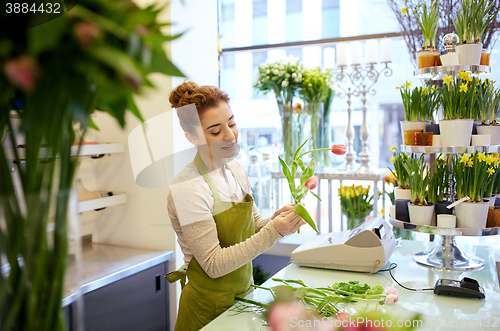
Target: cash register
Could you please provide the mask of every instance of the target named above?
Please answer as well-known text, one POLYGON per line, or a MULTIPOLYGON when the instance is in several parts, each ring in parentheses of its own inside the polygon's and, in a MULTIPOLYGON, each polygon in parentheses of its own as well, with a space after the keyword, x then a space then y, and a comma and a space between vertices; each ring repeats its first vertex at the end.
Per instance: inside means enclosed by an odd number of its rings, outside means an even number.
POLYGON ((330 233, 316 236, 295 249, 291 255, 291 260, 301 266, 352 271, 374 273, 385 266, 396 246, 395 236, 390 225, 383 218, 373 218, 359 225, 352 230, 330 233))

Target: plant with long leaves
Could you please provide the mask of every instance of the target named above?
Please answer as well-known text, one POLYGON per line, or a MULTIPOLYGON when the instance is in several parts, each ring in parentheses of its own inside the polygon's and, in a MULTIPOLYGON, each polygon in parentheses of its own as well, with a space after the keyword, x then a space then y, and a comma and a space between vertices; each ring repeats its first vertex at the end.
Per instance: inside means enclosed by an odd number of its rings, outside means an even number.
POLYGON ((413 13, 417 22, 421 29, 423 36, 423 42, 422 47, 423 49, 430 48, 435 48, 436 44, 435 40, 436 38, 437 30, 439 19, 438 11, 439 7, 439 3, 434 0, 428 10, 427 5, 425 2, 418 5, 416 9, 413 10, 413 13))
POLYGON ((489 79, 485 79, 478 84, 477 89, 477 93, 476 106, 474 107, 478 109, 480 119, 483 124, 489 125, 493 124, 497 124, 500 102, 500 88, 495 88, 494 81, 489 79))
POLYGON ((478 107, 476 107, 478 96, 476 89, 480 82, 479 78, 472 78, 468 72, 460 71, 457 78, 454 79, 451 75, 446 75, 443 80, 444 82, 443 87, 439 89, 441 95, 441 99, 444 111, 444 120, 457 119, 480 119, 478 107))
MULTIPOLYGON (((440 154, 433 163, 431 167, 432 171, 430 175, 430 180, 428 184, 428 202, 433 203, 444 200, 444 196, 446 189, 448 185, 449 171, 449 167, 447 159, 444 155, 440 154)), ((449 158, 451 163, 451 156, 450 158, 449 158)))
POLYGON ((456 30, 456 32, 462 43, 478 43, 483 41, 483 37, 488 27, 495 19, 500 9, 493 10, 495 3, 494 1, 482 0, 463 0, 461 7, 457 13, 456 18, 452 20, 456 30))
POLYGON ((411 195, 412 205, 429 205, 427 198, 427 189, 429 185, 430 181, 430 175, 428 166, 424 158, 424 154, 417 158, 413 153, 411 157, 404 162, 403 165, 408 175, 408 182, 411 195))
POLYGON ((400 90, 401 97, 403 101, 405 113, 405 121, 432 121, 437 110, 440 104, 440 94, 438 89, 433 86, 429 87, 416 87, 412 90, 410 89, 411 85, 410 80, 401 86, 395 88, 400 90))
POLYGON ((140 8, 131 1, 119 0, 80 0, 77 6, 68 9, 69 1, 64 1, 60 11, 65 14, 36 27, 28 15, 6 16, 5 12, 0 13, 0 25, 11 22, 12 28, 0 29, 0 125, 0 250, 1 262, 9 265, 9 273, 0 272, 0 329, 5 331, 18 330, 44 330, 57 331, 67 329, 61 304, 64 293, 64 283, 68 260, 68 221, 70 194, 78 164, 79 147, 74 151, 73 144, 81 146, 88 128, 96 128, 91 119, 91 113, 96 110, 108 113, 123 128, 128 110, 142 121, 139 110, 134 101, 134 95, 140 95, 155 84, 148 77, 150 73, 184 76, 170 61, 165 52, 164 43, 179 37, 166 35, 160 31, 170 24, 158 22, 162 8, 151 6, 140 8), (55 230, 47 233, 47 224, 53 217, 55 230), (24 156, 17 150, 23 139, 24 156), (74 126, 79 125, 79 131, 75 132, 74 126))
POLYGON ((401 189, 408 189, 408 174, 406 169, 404 165, 409 156, 406 152, 399 152, 395 146, 391 146, 390 150, 392 151, 393 155, 389 160, 393 163, 394 169, 389 169, 397 181, 397 183, 401 189))
POLYGON ((314 175, 315 169, 315 162, 313 157, 307 166, 303 162, 302 157, 307 154, 312 152, 329 150, 333 153, 340 155, 345 153, 345 145, 335 145, 330 148, 316 149, 307 151, 301 154, 302 149, 308 140, 305 140, 295 152, 292 163, 289 167, 284 160, 280 156, 279 158, 282 168, 283 173, 288 182, 290 191, 294 200, 295 206, 294 211, 300 216, 317 232, 319 232, 313 220, 306 209, 301 203, 301 202, 308 192, 315 196, 321 202, 321 198, 311 190, 315 188, 319 179, 314 175), (302 173, 300 177, 300 183, 296 186, 295 179, 298 169, 302 169, 302 173))
POLYGON ((491 154, 481 153, 477 151, 471 154, 455 155, 453 162, 453 173, 455 178, 457 198, 461 199, 465 197, 469 197, 471 202, 482 202, 485 193, 488 187, 495 178, 495 170, 496 158, 491 154))

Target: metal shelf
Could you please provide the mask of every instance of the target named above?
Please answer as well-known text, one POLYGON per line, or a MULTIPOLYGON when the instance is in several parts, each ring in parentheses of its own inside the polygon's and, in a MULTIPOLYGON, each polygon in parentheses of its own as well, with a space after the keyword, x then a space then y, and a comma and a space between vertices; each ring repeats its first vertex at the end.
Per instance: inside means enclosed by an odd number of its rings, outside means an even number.
POLYGON ((459 71, 467 71, 472 72, 479 75, 485 75, 491 73, 491 67, 487 66, 475 65, 457 65, 455 66, 438 66, 419 69, 414 72, 414 77, 417 78, 438 79, 442 79, 447 74, 458 74, 459 71))
POLYGON ((477 151, 489 153, 500 153, 500 145, 482 146, 423 146, 401 145, 401 151, 408 153, 416 153, 439 154, 439 153, 446 154, 450 154, 473 153, 477 151))
POLYGON ((500 227, 486 228, 440 228, 436 226, 432 226, 420 225, 415 224, 401 221, 391 218, 389 218, 391 224, 396 227, 402 229, 410 231, 431 234, 446 236, 491 236, 500 234, 500 227))

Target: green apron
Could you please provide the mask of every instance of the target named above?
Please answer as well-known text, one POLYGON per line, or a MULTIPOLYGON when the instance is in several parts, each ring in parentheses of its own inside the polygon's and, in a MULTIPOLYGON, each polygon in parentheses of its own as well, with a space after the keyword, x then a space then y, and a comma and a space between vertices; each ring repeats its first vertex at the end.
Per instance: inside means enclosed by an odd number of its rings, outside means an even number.
MULTIPOLYGON (((187 271, 179 270, 170 273, 165 276, 170 283, 180 279, 183 287, 180 299, 175 331, 192 331, 200 329, 234 304, 236 296, 244 296, 250 292, 253 282, 251 261, 234 271, 219 278, 210 278, 201 267, 197 260, 193 257, 188 264, 187 271), (187 272, 188 283, 185 285, 185 276, 187 272)), ((214 208, 213 215, 216 225, 218 238, 222 248, 228 247, 244 241, 255 233, 255 225, 253 217, 253 197, 244 191, 245 196, 245 202, 237 202, 221 201, 217 190, 210 177, 206 166, 198 153, 195 158, 194 163, 208 184, 214 196, 214 208)), ((228 167, 243 190, 240 180, 234 173, 232 169, 228 167)))

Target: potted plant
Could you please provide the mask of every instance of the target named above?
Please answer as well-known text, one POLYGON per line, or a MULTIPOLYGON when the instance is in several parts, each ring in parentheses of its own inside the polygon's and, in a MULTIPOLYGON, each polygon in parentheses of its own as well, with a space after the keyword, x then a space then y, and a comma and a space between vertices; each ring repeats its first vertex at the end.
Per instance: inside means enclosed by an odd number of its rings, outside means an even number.
MULTIPOLYGON (((319 67, 316 68, 305 70, 303 74, 303 82, 299 93, 305 103, 305 111, 310 117, 310 121, 312 149, 325 148, 330 147, 323 145, 324 140, 322 136, 324 132, 322 129, 323 127, 324 111, 325 102, 328 97, 331 90, 330 86, 332 82, 332 75, 331 70, 324 70, 319 67)), ((318 165, 325 165, 323 159, 326 152, 324 151, 319 151, 312 153, 312 154, 318 165)), ((331 164, 325 164, 328 166, 331 164)))
POLYGON ((453 173, 455 178, 457 199, 469 198, 468 202, 463 202, 455 206, 455 212, 457 219, 457 228, 484 228, 486 224, 489 203, 482 200, 490 182, 494 180, 494 156, 489 157, 484 153, 476 152, 472 154, 455 155, 453 162, 453 173))
POLYGON ((293 159, 293 153, 296 149, 299 141, 295 139, 296 135, 294 131, 293 118, 293 99, 298 89, 302 86, 303 72, 304 70, 303 65, 296 57, 291 56, 273 63, 268 62, 262 63, 258 68, 258 72, 253 87, 265 93, 274 92, 277 101, 279 112, 282 122, 282 133, 283 157, 287 163, 291 163, 293 159))
POLYGON ((499 176, 500 164, 500 159, 495 155, 491 154, 487 154, 485 162, 493 171, 489 170, 491 178, 488 182, 485 189, 484 196, 484 200, 489 201, 489 207, 494 207, 496 198, 494 194, 495 185, 499 176))
POLYGON ((370 185, 366 188, 360 185, 357 186, 354 185, 350 186, 341 186, 338 190, 338 196, 339 196, 342 213, 347 217, 347 229, 352 229, 364 222, 368 214, 373 210, 372 203, 373 195, 369 195, 370 185))
MULTIPOLYGON (((0 23, 13 28, 0 30, 0 138, 5 133, 11 149, 0 143, 0 220, 1 226, 0 253, 2 265, 0 280, 0 329, 5 331, 18 330, 66 330, 65 314, 61 306, 64 293, 65 275, 69 260, 69 226, 74 224, 68 217, 76 203, 72 188, 79 161, 80 146, 72 156, 72 145, 81 146, 88 128, 95 128, 90 115, 96 110, 107 113, 123 127, 129 114, 143 120, 133 99, 155 85, 149 78, 149 73, 183 76, 167 57, 163 44, 178 37, 166 35, 161 32, 168 23, 160 23, 161 9, 156 6, 140 8, 132 2, 117 0, 98 1, 80 0, 76 6, 67 2, 62 15, 33 28, 28 15, 16 16, 0 14, 0 23), (54 231, 47 232, 47 223, 54 217, 54 231), (24 156, 19 155, 16 146, 24 144, 24 156), (20 123, 20 127, 14 127, 11 111, 20 123), (9 275, 5 278, 4 267, 8 261, 9 275), (46 153, 41 160, 43 147, 53 152, 46 153), (80 130, 73 129, 79 124, 80 130)), ((78 260, 78 254, 71 255, 78 260)))
POLYGON ((500 126, 498 122, 500 102, 500 88, 496 88, 490 79, 486 79, 478 84, 477 100, 476 101, 480 116, 482 125, 477 126, 477 132, 481 135, 490 135, 490 145, 500 145, 500 126))
POLYGON ((438 14, 439 4, 434 0, 429 9, 425 2, 420 4, 413 10, 413 14, 422 32, 423 38, 422 48, 417 51, 417 61, 419 69, 428 67, 432 67, 436 65, 436 60, 440 53, 436 48, 436 43, 435 43, 438 26, 439 18, 438 14))
POLYGON ((428 166, 424 159, 423 153, 420 157, 412 156, 404 162, 404 166, 408 175, 408 179, 411 195, 411 202, 408 203, 410 222, 419 225, 431 225, 435 206, 427 200, 427 191, 430 181, 430 176, 428 166))
POLYGON ((404 164, 409 157, 407 153, 403 152, 399 152, 395 146, 391 146, 390 150, 392 151, 393 155, 389 160, 393 163, 394 169, 389 169, 393 175, 396 179, 398 186, 394 188, 395 200, 403 199, 411 199, 411 194, 409 190, 408 181, 408 175, 404 164))
POLYGON ((405 145, 415 145, 415 141, 414 136, 415 132, 425 132, 427 125, 430 124, 439 105, 440 96, 437 89, 433 86, 429 88, 425 87, 417 87, 411 90, 411 81, 407 81, 406 83, 395 89, 399 89, 403 103, 405 112, 405 121, 400 122, 403 141, 405 145))
POLYGON ((461 65, 479 65, 480 63, 483 46, 482 42, 484 33, 489 25, 497 16, 499 10, 490 13, 494 3, 486 0, 463 0, 462 5, 457 13, 457 17, 453 21, 454 26, 462 44, 457 46, 456 49, 459 59, 461 65))
POLYGON ((477 80, 470 77, 468 72, 460 71, 456 80, 450 75, 445 75, 443 87, 440 90, 442 103, 444 111, 444 119, 439 121, 441 140, 443 146, 469 146, 470 144, 474 119, 478 116, 478 112, 475 106, 477 98, 476 88, 477 84, 477 80))
POLYGON ((449 174, 450 174, 448 165, 447 160, 444 155, 440 154, 433 163, 431 167, 432 171, 431 171, 428 189, 428 202, 435 204, 435 215, 444 214, 452 214, 454 209, 448 209, 447 206, 453 202, 451 201, 445 201, 445 193, 447 189, 448 185, 449 174))

